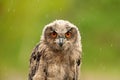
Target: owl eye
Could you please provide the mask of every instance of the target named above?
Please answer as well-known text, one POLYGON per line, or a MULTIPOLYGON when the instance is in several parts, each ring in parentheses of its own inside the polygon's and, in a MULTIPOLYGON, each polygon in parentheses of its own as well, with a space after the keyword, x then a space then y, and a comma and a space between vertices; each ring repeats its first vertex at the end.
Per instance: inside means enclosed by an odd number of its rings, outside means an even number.
POLYGON ((68 38, 72 37, 71 36, 71 32, 67 32, 66 34, 65 32, 65 37, 68 38))
POLYGON ((53 38, 56 38, 57 36, 57 34, 54 30, 51 34, 52 39, 53 38))

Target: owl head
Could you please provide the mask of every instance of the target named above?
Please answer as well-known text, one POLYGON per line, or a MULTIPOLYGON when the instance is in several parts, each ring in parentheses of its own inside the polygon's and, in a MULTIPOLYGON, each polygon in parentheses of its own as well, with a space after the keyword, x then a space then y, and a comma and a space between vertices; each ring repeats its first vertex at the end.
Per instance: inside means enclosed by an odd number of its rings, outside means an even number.
POLYGON ((42 35, 41 40, 42 41, 51 49, 55 51, 59 51, 63 50, 61 51, 72 49, 70 50, 74 49, 74 47, 80 46, 81 40, 80 34, 78 28, 76 26, 69 22, 64 20, 57 20, 49 24, 44 27, 42 35))

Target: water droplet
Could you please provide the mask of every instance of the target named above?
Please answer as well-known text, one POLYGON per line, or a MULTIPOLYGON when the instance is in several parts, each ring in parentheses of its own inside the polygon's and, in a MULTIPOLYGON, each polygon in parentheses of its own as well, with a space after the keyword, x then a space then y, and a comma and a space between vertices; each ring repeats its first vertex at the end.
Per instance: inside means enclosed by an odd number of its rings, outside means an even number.
POLYGON ((112 43, 111 45, 110 43, 110 47, 113 47, 112 43))
POLYGON ((37 0, 38 4, 40 0, 37 0))
POLYGON ((7 11, 10 12, 10 8, 9 7, 7 11))
POLYGON ((62 11, 62 8, 60 8, 60 11, 62 11))
POLYGON ((100 48, 100 51, 102 51, 102 48, 100 48))
POLYGON ((14 12, 12 13, 15 13, 15 9, 11 10, 14 12))
POLYGON ((48 18, 49 18, 49 15, 47 13, 45 17, 48 18))

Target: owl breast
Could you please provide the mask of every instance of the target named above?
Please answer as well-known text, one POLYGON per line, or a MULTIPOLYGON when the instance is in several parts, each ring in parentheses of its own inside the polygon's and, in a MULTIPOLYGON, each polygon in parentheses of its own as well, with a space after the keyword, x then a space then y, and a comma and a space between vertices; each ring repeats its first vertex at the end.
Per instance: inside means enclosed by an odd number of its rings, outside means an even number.
POLYGON ((60 80, 65 80, 63 79, 67 76, 66 73, 65 68, 63 66, 55 64, 52 64, 48 66, 48 80, 50 79, 53 80, 59 79, 60 80), (66 76, 65 77, 65 75, 66 75, 66 76))
MULTIPOLYGON (((72 71, 71 67, 72 69, 72 65, 70 65, 69 58, 71 58, 67 55, 63 55, 62 53, 58 53, 54 55, 51 55, 53 56, 49 59, 48 59, 47 63, 48 61, 48 67, 47 74, 48 78, 46 79, 51 80, 67 80, 67 78, 68 78, 72 75, 69 73, 75 73, 73 72, 72 71)), ((70 80, 69 78, 68 80, 70 80)))

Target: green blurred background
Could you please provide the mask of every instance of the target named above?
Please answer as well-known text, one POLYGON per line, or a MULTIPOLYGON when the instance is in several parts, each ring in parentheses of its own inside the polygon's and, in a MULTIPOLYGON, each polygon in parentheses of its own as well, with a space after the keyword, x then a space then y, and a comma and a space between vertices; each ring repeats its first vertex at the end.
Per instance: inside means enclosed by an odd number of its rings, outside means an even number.
POLYGON ((120 0, 0 0, 0 80, 27 80, 30 54, 33 48, 39 41, 42 30, 45 25, 54 20, 58 19, 62 19, 67 20, 73 23, 77 26, 78 26, 81 33, 82 38, 83 50, 83 56, 81 70, 81 80, 120 80, 120 0))

